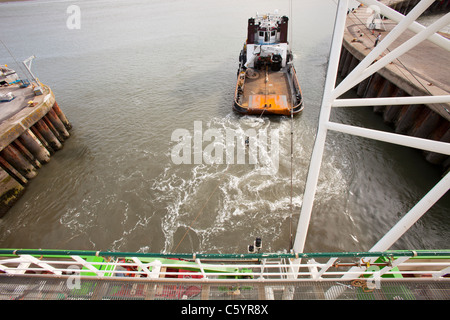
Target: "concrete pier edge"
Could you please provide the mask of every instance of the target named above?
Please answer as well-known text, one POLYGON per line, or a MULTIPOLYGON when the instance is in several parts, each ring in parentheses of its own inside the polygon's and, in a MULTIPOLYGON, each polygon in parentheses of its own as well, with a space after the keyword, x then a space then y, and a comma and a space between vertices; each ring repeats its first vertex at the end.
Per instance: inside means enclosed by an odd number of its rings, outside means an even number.
POLYGON ((40 167, 50 161, 51 155, 62 148, 64 141, 70 137, 69 131, 72 126, 58 105, 51 89, 47 86, 43 86, 44 91, 43 95, 33 97, 33 106, 27 106, 0 123, 0 218, 5 215, 24 193, 29 180, 36 176, 40 167))

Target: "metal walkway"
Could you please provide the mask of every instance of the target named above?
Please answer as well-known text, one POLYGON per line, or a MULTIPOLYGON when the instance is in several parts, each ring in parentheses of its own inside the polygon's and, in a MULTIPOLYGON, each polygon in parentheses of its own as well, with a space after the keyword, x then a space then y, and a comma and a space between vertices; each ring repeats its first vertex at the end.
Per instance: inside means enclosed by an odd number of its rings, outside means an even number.
POLYGON ((338 300, 450 300, 450 281, 441 282, 430 280, 425 278, 412 280, 405 279, 393 281, 389 280, 383 281, 378 289, 369 289, 366 282, 362 280, 352 281, 345 280, 339 281, 309 281, 301 282, 269 281, 261 282, 257 280, 243 283, 238 281, 207 283, 197 280, 171 282, 128 279, 104 279, 82 278, 77 288, 70 288, 70 278, 60 278, 52 276, 42 276, 38 277, 25 275, 19 276, 0 275, 0 300, 282 300, 285 288, 290 288, 294 300, 330 300, 335 294, 338 300))

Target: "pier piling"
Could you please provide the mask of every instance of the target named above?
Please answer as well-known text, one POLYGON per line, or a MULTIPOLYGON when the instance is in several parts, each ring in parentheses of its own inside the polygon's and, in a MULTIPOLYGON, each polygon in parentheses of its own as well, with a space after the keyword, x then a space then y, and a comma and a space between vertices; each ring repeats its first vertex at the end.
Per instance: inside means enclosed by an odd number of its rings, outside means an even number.
POLYGON ((52 108, 55 112, 58 117, 59 117, 61 121, 65 126, 67 130, 70 130, 72 127, 70 123, 67 119, 65 115, 60 108, 57 102, 55 101, 53 106, 52 108))
MULTIPOLYGON (((52 91, 44 85, 44 94, 32 98, 34 103, 32 108, 20 104, 29 100, 31 88, 23 88, 19 89, 13 84, 16 94, 22 94, 27 99, 16 99, 11 102, 10 108, 16 108, 14 112, 3 116, 3 120, 0 125, 0 219, 24 193, 29 180, 35 178, 39 168, 50 161, 52 155, 57 151, 63 148, 63 144, 70 136, 69 131, 72 127, 56 102, 52 91)), ((12 90, 7 87, 0 90, 12 90)))
POLYGON ((45 148, 41 142, 33 133, 30 129, 27 129, 18 139, 34 156, 40 163, 48 163, 50 160, 50 152, 45 148))
POLYGON ((52 109, 51 108, 47 114, 48 119, 53 126, 62 137, 63 140, 68 139, 70 135, 69 134, 65 126, 56 113, 56 112, 52 109))
POLYGON ((36 170, 32 164, 28 162, 26 158, 22 155, 20 151, 13 146, 13 144, 6 146, 1 152, 0 150, 0 155, 12 166, 21 174, 28 179, 34 178, 37 174, 36 170))
POLYGON ((52 149, 56 151, 61 149, 62 148, 62 144, 47 125, 45 121, 42 119, 35 124, 35 127, 41 135, 48 143, 52 149))

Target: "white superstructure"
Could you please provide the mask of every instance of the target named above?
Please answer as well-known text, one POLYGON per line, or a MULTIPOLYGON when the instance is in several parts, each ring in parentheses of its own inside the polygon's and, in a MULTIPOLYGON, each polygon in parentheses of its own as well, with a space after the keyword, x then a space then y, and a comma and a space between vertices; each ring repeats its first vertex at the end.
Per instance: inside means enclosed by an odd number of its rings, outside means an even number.
POLYGON ((285 67, 288 60, 289 46, 287 39, 287 35, 288 17, 275 14, 267 14, 261 15, 257 14, 255 18, 250 18, 248 24, 248 33, 246 49, 246 60, 245 67, 253 68, 259 61, 264 60, 269 60, 273 62, 281 62, 280 67, 285 67))

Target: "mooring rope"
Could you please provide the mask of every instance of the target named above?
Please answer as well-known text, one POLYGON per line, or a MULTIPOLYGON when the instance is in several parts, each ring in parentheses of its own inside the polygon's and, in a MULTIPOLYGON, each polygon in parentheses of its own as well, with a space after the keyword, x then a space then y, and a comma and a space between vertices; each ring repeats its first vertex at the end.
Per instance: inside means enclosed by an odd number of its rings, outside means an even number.
POLYGON ((0 41, 4 47, 8 52, 11 57, 17 65, 21 71, 22 72, 24 73, 24 76, 28 73, 24 70, 22 65, 17 61, 15 57, 10 50, 2 40, 0 38, 0 41))
POLYGON ((292 233, 292 229, 293 209, 293 117, 294 99, 292 95, 291 116, 291 127, 290 142, 291 146, 290 173, 291 184, 290 201, 290 227, 289 225, 290 231, 289 229, 290 234, 290 238, 289 249, 291 249, 293 245, 292 233))
MULTIPOLYGON (((293 124, 294 126, 293 119, 293 110, 295 102, 294 96, 292 93, 291 97, 292 101, 291 108, 291 127, 290 142, 291 146, 290 173, 291 184, 290 189, 291 187, 290 194, 290 211, 289 232, 289 250, 293 249, 293 236, 292 232, 293 226, 293 187, 293 124)), ((292 0, 289 0, 289 18, 291 21, 289 24, 290 29, 289 32, 289 45, 292 53, 292 45, 293 33, 292 20, 293 22, 292 16, 293 12, 292 7, 292 0)), ((293 84, 294 79, 292 74, 292 89, 294 89, 294 82, 293 84)))

